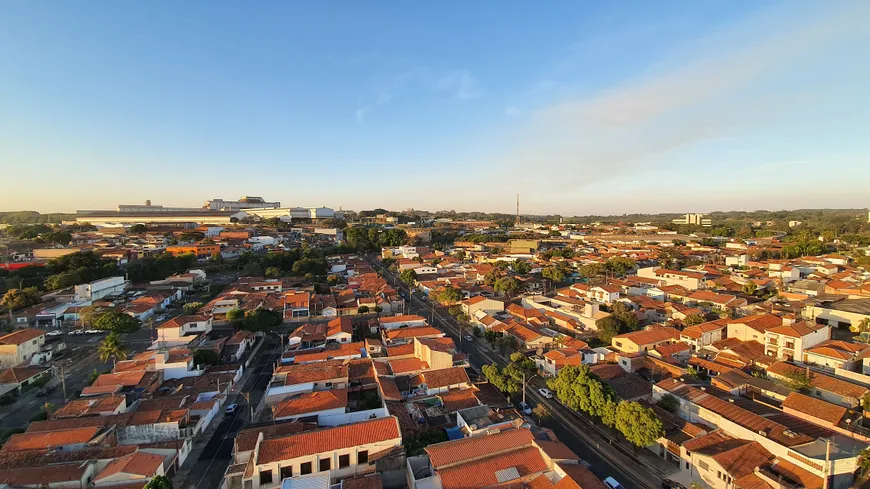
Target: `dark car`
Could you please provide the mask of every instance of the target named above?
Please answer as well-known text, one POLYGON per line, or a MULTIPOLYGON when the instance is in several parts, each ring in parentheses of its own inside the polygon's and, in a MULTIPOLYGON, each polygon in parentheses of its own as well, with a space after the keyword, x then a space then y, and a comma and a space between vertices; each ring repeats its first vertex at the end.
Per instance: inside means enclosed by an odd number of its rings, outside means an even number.
POLYGON ((686 487, 680 483, 672 480, 670 479, 664 479, 661 485, 662 489, 686 489, 686 487))

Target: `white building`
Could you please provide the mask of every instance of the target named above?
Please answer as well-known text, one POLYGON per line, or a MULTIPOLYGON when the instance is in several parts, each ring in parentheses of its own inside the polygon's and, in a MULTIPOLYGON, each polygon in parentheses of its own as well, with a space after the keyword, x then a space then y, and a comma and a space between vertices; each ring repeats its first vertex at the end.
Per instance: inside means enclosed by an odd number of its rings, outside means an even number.
POLYGON ((76 285, 74 301, 94 301, 110 295, 122 292, 129 286, 129 282, 122 276, 110 277, 94 281, 88 284, 76 285))

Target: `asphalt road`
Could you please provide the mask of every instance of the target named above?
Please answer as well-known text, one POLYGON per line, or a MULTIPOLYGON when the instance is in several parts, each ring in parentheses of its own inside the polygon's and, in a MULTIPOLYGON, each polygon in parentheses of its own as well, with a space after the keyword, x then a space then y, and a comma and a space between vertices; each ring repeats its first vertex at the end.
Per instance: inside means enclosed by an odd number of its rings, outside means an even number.
MULTIPOLYGON (((618 450, 609 446, 609 441, 592 432, 586 420, 557 401, 543 398, 536 390, 545 385, 541 378, 534 378, 527 384, 526 397, 530 405, 544 404, 553 415, 546 425, 555 432, 559 439, 590 465, 590 470, 601 479, 611 476, 618 480, 626 489, 658 489, 661 485, 661 478, 653 474, 618 450)), ((470 363, 478 372, 482 365, 496 363, 502 367, 507 363, 505 359, 481 343, 482 339, 469 342, 462 338, 469 333, 463 330, 460 336, 461 325, 451 316, 445 314, 430 303, 411 294, 410 312, 433 319, 433 325, 440 328, 453 338, 457 345, 468 357, 470 363)), ((383 275, 399 290, 407 290, 407 286, 401 283, 395 275, 383 267, 379 267, 383 275)))
POLYGON ((261 348, 242 380, 232 391, 236 396, 230 398, 225 406, 230 403, 235 403, 240 406, 235 415, 225 415, 195 462, 182 487, 188 489, 213 489, 219 487, 232 458, 233 441, 238 433, 250 422, 250 406, 258 406, 271 379, 273 366, 280 356, 280 345, 276 337, 267 335, 261 348), (243 396, 239 392, 249 397, 251 403, 243 396))

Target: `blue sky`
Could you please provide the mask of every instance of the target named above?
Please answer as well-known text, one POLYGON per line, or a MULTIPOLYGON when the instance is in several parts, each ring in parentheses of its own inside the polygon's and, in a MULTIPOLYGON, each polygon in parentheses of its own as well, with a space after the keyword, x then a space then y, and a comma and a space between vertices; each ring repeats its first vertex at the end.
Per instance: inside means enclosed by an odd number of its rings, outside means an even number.
POLYGON ((287 205, 513 211, 515 194, 521 194, 523 212, 575 214, 867 206, 867 184, 870 180, 870 62, 869 2, 766 2, 737 0, 717 2, 548 2, 546 10, 526 2, 160 2, 5 2, 0 5, 0 168, 7 184, 0 187, 0 210, 67 211, 151 200, 163 205, 199 205, 204 199, 258 195, 287 205))

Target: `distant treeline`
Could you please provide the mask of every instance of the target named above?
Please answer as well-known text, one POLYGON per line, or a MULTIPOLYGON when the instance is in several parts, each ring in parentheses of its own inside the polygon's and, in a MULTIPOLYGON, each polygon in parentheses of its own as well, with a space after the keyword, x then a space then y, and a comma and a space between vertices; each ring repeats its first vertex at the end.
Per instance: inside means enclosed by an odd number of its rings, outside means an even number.
POLYGON ((0 223, 5 224, 42 224, 53 223, 58 224, 65 220, 72 220, 76 214, 68 213, 52 213, 44 214, 34 211, 17 211, 15 212, 0 212, 0 223))

